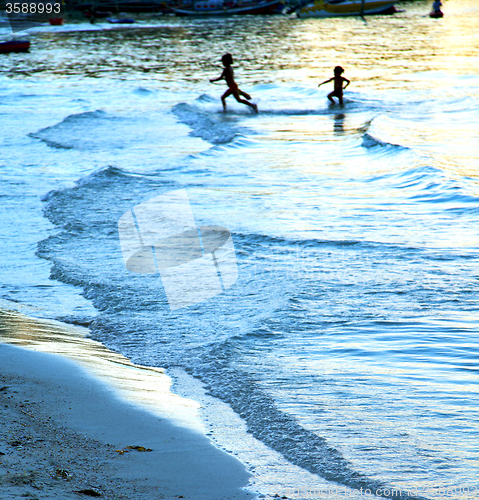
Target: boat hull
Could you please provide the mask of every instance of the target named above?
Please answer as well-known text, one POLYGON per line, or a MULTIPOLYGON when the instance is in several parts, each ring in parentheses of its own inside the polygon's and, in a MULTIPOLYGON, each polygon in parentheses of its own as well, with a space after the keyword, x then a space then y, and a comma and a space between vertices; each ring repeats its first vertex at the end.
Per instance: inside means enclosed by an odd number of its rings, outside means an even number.
POLYGON ((368 15, 392 13, 396 12, 394 5, 394 1, 387 0, 365 1, 363 9, 361 0, 350 0, 348 1, 331 3, 322 1, 317 1, 299 9, 297 13, 298 17, 338 17, 347 16, 368 15))
POLYGON ((175 9, 174 13, 178 16, 198 16, 202 17, 207 16, 220 16, 243 15, 259 15, 270 14, 278 11, 279 8, 283 5, 281 1, 273 0, 275 1, 269 1, 259 2, 256 4, 236 7, 198 10, 194 9, 175 9))
POLYGON ((135 23, 135 20, 131 18, 106 18, 107 22, 108 22, 111 24, 131 24, 135 23))
POLYGON ((4 42, 0 43, 0 53, 26 52, 29 50, 30 46, 30 42, 28 41, 7 41, 9 42, 4 42))

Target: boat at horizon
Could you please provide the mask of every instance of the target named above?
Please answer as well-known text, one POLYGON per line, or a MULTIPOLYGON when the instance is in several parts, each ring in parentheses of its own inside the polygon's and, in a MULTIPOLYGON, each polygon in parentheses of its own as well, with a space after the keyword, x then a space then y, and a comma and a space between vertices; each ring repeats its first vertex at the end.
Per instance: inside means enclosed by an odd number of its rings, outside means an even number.
POLYGON ((59 17, 57 18, 50 18, 49 20, 49 24, 53 26, 60 26, 64 24, 64 19, 63 17, 59 17))
POLYGON ((30 47, 30 41, 26 40, 9 40, 11 41, 0 42, 0 53, 10 53, 27 52, 30 47))
POLYGON ((315 0, 315 1, 299 7, 296 12, 298 17, 330 17, 371 15, 376 14, 389 14, 397 12, 394 5, 396 1, 386 0, 315 0))
POLYGON ((284 7, 282 0, 201 0, 193 2, 189 7, 175 8, 174 13, 179 16, 214 16, 237 15, 262 15, 267 14, 280 13, 284 7))

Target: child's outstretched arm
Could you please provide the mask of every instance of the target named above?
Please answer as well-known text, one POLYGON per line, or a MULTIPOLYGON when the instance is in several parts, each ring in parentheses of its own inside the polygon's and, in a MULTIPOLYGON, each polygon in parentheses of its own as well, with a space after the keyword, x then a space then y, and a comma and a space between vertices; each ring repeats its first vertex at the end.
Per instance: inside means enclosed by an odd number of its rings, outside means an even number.
POLYGON ((223 71, 221 75, 219 75, 221 76, 215 79, 210 79, 210 82, 213 83, 217 81, 221 80, 225 78, 225 71, 223 71))
POLYGON ((318 87, 319 87, 324 84, 331 82, 333 79, 334 81, 334 78, 330 78, 330 79, 323 82, 319 84, 318 83, 318 87))

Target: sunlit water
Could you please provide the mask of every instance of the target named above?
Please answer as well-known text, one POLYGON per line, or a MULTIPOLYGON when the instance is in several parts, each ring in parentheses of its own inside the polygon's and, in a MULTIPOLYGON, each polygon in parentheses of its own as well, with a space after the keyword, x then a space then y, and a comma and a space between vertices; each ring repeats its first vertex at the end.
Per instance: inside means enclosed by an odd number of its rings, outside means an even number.
MULTIPOLYGON (((470 488, 465 498, 478 498, 478 359, 479 85, 479 5, 473 0, 449 0, 442 21, 428 18, 429 2, 403 3, 404 12, 389 17, 300 20, 284 16, 195 20, 154 17, 126 29, 87 24, 41 29, 31 35, 31 53, 5 55, 0 58, 1 181, 0 299, 31 314, 89 325, 92 337, 136 362, 165 367, 178 376, 178 390, 200 399, 201 387, 188 374, 240 415, 253 437, 279 453, 283 461, 268 470, 269 458, 249 450, 249 464, 261 470, 269 490, 295 498, 320 498, 306 491, 317 483, 385 493, 394 488, 428 499, 455 488, 453 498, 461 498, 460 488, 470 488), (116 224, 123 213, 151 197, 185 187, 198 225, 222 225, 232 232, 238 264, 238 282, 226 292, 200 304, 171 313, 160 277, 129 273, 124 267, 116 224), (228 50, 235 56, 236 81, 259 103, 259 116, 230 99, 228 114, 221 113, 222 84, 207 83, 221 72, 219 58, 228 50), (339 63, 350 81, 343 108, 327 104, 328 85, 317 89, 339 63)), ((241 455, 242 430, 227 445, 241 455)), ((220 418, 213 431, 222 434, 220 418)))

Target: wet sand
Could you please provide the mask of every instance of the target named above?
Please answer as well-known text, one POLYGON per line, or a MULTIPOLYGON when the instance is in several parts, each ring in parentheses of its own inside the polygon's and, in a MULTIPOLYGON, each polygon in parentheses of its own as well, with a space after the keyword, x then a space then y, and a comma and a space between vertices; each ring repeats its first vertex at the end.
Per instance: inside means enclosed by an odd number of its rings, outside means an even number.
POLYGON ((169 391, 170 379, 160 371, 136 366, 97 343, 83 337, 84 330, 53 322, 39 321, 17 313, 2 310, 0 317, 0 498, 76 499, 97 496, 109 499, 170 499, 177 498, 230 500, 253 498, 241 488, 247 487, 249 475, 242 463, 212 445, 202 432, 196 413, 197 403, 174 395, 169 391), (62 355, 43 352, 57 349, 62 355))

